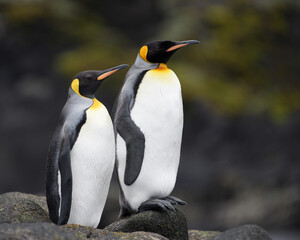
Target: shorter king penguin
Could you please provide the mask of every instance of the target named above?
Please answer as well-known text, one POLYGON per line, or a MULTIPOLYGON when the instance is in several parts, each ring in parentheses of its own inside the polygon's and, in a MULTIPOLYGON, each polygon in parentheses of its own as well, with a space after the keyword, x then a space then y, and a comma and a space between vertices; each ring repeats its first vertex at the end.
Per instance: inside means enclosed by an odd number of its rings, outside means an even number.
POLYGON ((126 75, 122 88, 114 106, 113 113, 113 119, 115 128, 117 149, 117 171, 121 190, 120 193, 120 204, 121 206, 120 217, 148 210, 158 210, 167 211, 167 209, 174 210, 173 204, 186 205, 184 201, 170 195, 175 185, 179 163, 183 125, 183 109, 180 82, 176 75, 166 64, 171 56, 179 49, 185 46, 198 43, 196 40, 181 41, 181 42, 169 41, 153 41, 142 46, 138 54, 135 62, 126 75))
POLYGON ((47 162, 46 187, 46 194, 49 213, 51 221, 58 225, 69 224, 78 224, 93 227, 98 227, 107 196, 115 161, 115 140, 112 122, 108 112, 104 105, 95 98, 95 92, 105 78, 117 71, 129 65, 121 65, 102 71, 86 71, 78 73, 74 78, 69 89, 69 95, 60 117, 59 122, 50 145, 47 162))

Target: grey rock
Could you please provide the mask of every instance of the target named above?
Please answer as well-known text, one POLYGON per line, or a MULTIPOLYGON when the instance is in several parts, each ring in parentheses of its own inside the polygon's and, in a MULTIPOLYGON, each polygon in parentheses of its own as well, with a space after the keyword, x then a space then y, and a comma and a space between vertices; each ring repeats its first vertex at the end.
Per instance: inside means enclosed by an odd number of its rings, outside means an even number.
POLYGON ((135 232, 131 233, 115 232, 110 232, 106 230, 96 229, 94 228, 71 224, 72 225, 68 225, 62 226, 62 228, 73 233, 75 236, 82 240, 87 239, 111 240, 129 240, 133 239, 146 240, 166 240, 168 239, 156 233, 144 232, 135 232))
POLYGON ((139 232, 130 233, 110 232, 103 230, 83 226, 75 225, 57 226, 51 223, 22 223, 20 224, 0 224, 0 240, 5 239, 13 239, 17 240, 32 239, 46 240, 50 239, 61 240, 85 240, 89 239, 100 240, 129 240, 133 239, 146 240, 166 240, 168 239, 155 233, 139 232))
POLYGON ((63 229, 69 232, 72 232, 77 238, 81 239, 85 239, 90 238, 90 237, 95 230, 95 228, 91 227, 84 226, 75 224, 66 224, 68 225, 59 226, 63 229))
POLYGON ((18 192, 8 192, 10 193, 5 193, 0 195, 0 206, 5 205, 12 202, 20 200, 20 201, 25 199, 26 200, 30 200, 36 203, 47 212, 48 212, 48 209, 45 196, 38 196, 31 194, 22 193, 18 192))
POLYGON ((21 224, 0 224, 0 239, 12 239, 17 240, 32 239, 47 240, 51 239, 60 240, 80 240, 74 234, 63 229, 51 223, 23 223, 21 224))
POLYGON ((271 240, 271 238, 266 231, 261 228, 261 227, 254 225, 246 225, 228 230, 211 238, 210 240, 271 240))
POLYGON ((49 222, 48 211, 45 197, 15 192, 0 195, 0 239, 58 239, 87 240, 85 239, 118 240, 136 239, 145 240, 188 240, 186 239, 195 240, 272 240, 267 232, 255 225, 245 225, 222 232, 224 233, 193 230, 188 231, 186 218, 182 212, 178 208, 175 212, 169 211, 165 213, 154 211, 149 211, 137 214, 117 221, 108 226, 103 230, 77 225, 73 225, 57 226, 49 222))
POLYGON ((108 240, 131 240, 135 239, 140 240, 168 240, 168 239, 160 235, 155 233, 145 232, 138 232, 128 233, 116 232, 102 231, 101 235, 91 235, 91 238, 97 237, 94 239, 108 240))
POLYGON ((47 210, 45 210, 45 200, 44 198, 29 194, 15 193, 8 193, 0 195, 0 224, 9 223, 31 223, 50 222, 47 210))
POLYGON ((188 240, 188 233, 187 222, 185 216, 181 210, 177 209, 176 208, 176 212, 170 211, 166 213, 155 211, 148 211, 136 214, 124 219, 115 222, 104 229, 112 232, 135 232, 140 231, 157 233, 171 240, 188 240))
POLYGON ((204 231, 194 230, 190 230, 188 231, 189 239, 190 240, 210 240, 212 237, 217 235, 221 233, 220 232, 212 231, 204 231))

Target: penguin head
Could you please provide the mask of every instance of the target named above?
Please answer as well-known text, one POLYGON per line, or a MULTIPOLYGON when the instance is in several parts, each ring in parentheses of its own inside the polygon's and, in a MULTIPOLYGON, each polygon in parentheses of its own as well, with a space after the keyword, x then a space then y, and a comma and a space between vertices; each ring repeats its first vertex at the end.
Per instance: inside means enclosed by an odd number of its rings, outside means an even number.
POLYGON ((147 43, 143 46, 142 47, 139 52, 140 57, 147 62, 154 63, 167 63, 171 56, 179 49, 185 46, 199 43, 199 41, 195 40, 188 40, 186 41, 152 41, 148 43, 147 43))
POLYGON ((74 76, 71 86, 71 87, 75 92, 81 96, 89 98, 94 98, 96 92, 98 88, 101 84, 103 80, 117 71, 124 68, 130 66, 126 64, 123 64, 118 66, 104 70, 97 71, 95 70, 83 71, 74 76))

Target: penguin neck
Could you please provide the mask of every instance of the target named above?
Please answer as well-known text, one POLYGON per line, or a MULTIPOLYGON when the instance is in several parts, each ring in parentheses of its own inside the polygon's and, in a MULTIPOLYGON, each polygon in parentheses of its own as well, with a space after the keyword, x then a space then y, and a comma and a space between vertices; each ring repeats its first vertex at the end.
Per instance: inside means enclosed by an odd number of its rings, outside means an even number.
POLYGON ((93 110, 99 109, 99 108, 104 105, 98 100, 94 97, 93 98, 85 97, 77 93, 70 87, 69 89, 69 93, 67 94, 70 96, 68 97, 74 99, 71 101, 74 101, 78 103, 86 102, 90 104, 90 106, 89 108, 93 110))
POLYGON ((143 69, 154 69, 158 67, 159 65, 159 63, 153 63, 147 62, 143 59, 141 58, 139 54, 138 54, 134 64, 136 66, 143 69))
POLYGON ((93 98, 93 104, 90 108, 90 109, 95 110, 99 109, 103 104, 98 100, 95 98, 93 98))
POLYGON ((161 71, 166 70, 168 69, 168 68, 166 64, 164 63, 160 63, 158 67, 157 66, 157 70, 163 70, 161 71))

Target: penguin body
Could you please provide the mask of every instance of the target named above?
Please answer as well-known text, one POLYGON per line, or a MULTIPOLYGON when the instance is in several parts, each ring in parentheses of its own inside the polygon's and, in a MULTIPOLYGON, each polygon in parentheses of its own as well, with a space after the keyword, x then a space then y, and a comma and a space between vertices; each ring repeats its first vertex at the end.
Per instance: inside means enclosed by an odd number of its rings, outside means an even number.
POLYGON ((94 227, 98 226, 106 200, 115 160, 115 141, 112 122, 107 110, 104 105, 94 98, 94 93, 100 85, 100 80, 111 74, 116 70, 123 68, 124 64, 118 67, 104 71, 91 71, 80 73, 75 77, 69 90, 69 97, 64 107, 56 130, 50 146, 47 163, 46 193, 50 219, 55 223, 60 225, 65 224, 77 224, 94 227), (88 76, 89 79, 84 79, 88 76))
POLYGON ((70 224, 75 224, 86 225, 96 227, 98 226, 105 203, 114 166, 115 152, 115 141, 112 122, 108 113, 104 105, 94 100, 93 104, 86 112, 86 121, 81 128, 77 139, 70 153, 71 161, 71 168, 73 179, 72 199, 70 215, 68 222, 70 224))
MULTIPOLYGON (((130 205, 136 212, 142 203, 153 197, 165 197, 170 195, 174 187, 176 178, 179 161, 181 140, 183 124, 183 113, 180 83, 174 72, 169 69, 160 69, 158 68, 147 72, 139 86, 135 99, 135 103, 131 111, 131 118, 144 134, 146 140, 143 161, 139 175, 135 182, 131 185, 127 186, 124 181, 120 182, 125 197, 130 203, 130 205)), ((117 140, 117 152, 119 164, 118 171, 120 179, 124 179, 126 163, 126 147, 125 142, 118 133, 117 140)))
POLYGON ((177 198, 169 196, 175 185, 179 163, 183 123, 183 109, 180 83, 175 73, 165 65, 172 53, 167 53, 167 56, 158 57, 152 51, 152 57, 153 61, 162 60, 155 63, 149 61, 151 58, 151 47, 156 49, 157 54, 179 44, 174 42, 167 41, 167 43, 160 41, 158 42, 153 42, 142 47, 137 57, 136 61, 127 74, 118 99, 115 104, 114 115, 114 121, 117 138, 117 169, 121 191, 120 197, 121 209, 120 215, 124 216, 149 209, 154 210, 156 209, 163 210, 169 209, 174 210, 172 204, 184 204, 186 203, 177 198), (145 46, 148 48, 145 55, 145 46))

